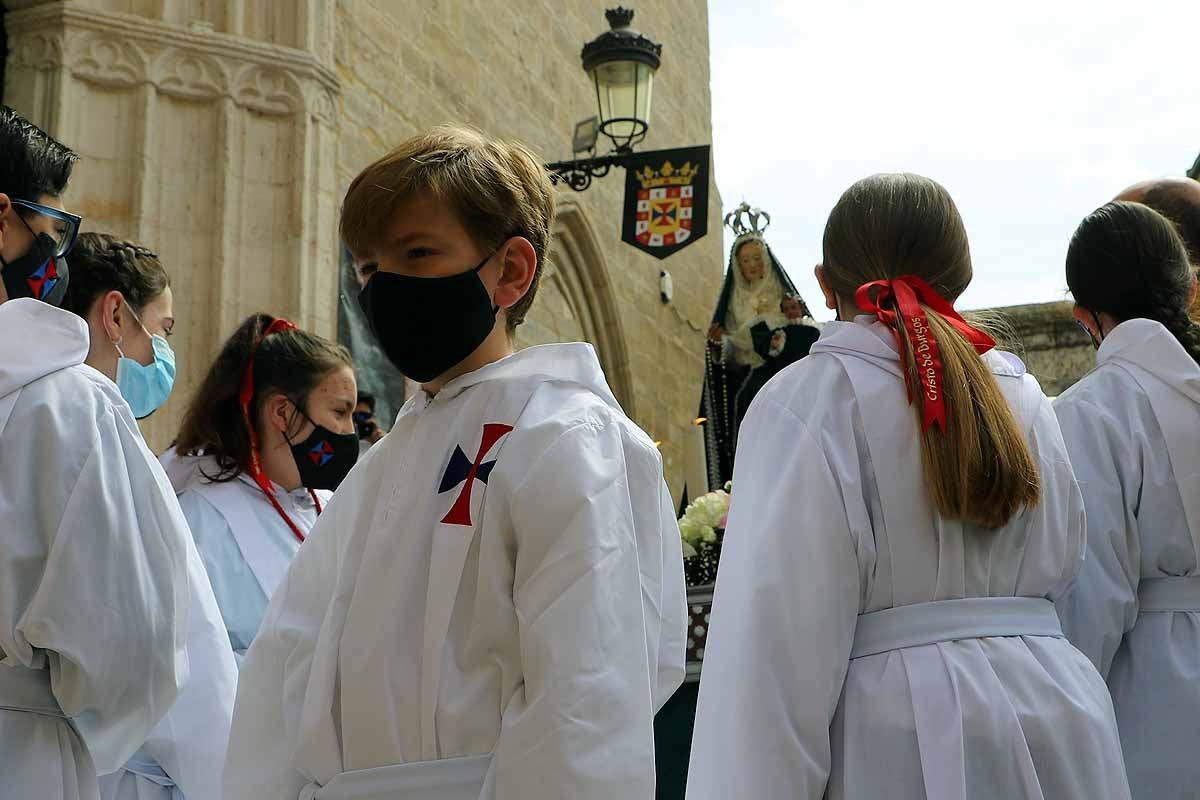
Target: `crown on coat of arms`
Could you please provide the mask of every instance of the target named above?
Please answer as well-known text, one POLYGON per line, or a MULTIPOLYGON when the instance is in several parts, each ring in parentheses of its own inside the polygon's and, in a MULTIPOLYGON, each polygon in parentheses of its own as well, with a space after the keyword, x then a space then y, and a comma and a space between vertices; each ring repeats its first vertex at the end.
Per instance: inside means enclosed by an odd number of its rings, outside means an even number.
POLYGON ((699 171, 699 166, 688 162, 677 168, 669 161, 665 161, 660 169, 656 170, 647 164, 641 171, 635 172, 635 176, 640 183, 643 189, 673 186, 689 186, 699 171))
POLYGON ((724 217, 724 224, 728 227, 738 236, 742 236, 748 234, 760 237, 770 225, 771 219, 768 213, 756 207, 751 207, 747 202, 742 202, 735 210, 724 217))

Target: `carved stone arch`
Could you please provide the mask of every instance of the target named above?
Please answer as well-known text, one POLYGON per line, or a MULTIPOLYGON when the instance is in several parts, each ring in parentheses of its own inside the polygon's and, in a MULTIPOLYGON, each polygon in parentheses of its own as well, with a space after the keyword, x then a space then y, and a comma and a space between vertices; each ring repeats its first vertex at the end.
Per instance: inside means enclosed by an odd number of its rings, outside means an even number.
POLYGON ((305 108, 303 89, 295 77, 286 71, 252 64, 239 71, 232 84, 232 97, 238 105, 267 115, 280 116, 294 115, 305 108))
POLYGON ((151 80, 160 91, 168 95, 189 100, 207 101, 226 95, 229 90, 229 76, 220 61, 203 54, 170 48, 161 53, 150 69, 151 80))
MULTIPOLYGON (((636 417, 632 372, 624 325, 620 315, 609 268, 592 226, 584 211, 572 198, 559 198, 558 213, 548 256, 551 271, 548 277, 566 299, 583 338, 594 346, 608 382, 615 396, 629 416, 636 417)), ((536 315, 540 300, 540 289, 539 300, 534 303, 531 315, 536 315)))
POLYGON ((147 58, 140 48, 127 38, 115 35, 89 34, 76 39, 73 35, 64 48, 64 52, 75 55, 69 57, 71 74, 78 78, 91 83, 110 87, 127 88, 143 84, 147 79, 147 58))
POLYGON ((14 36, 10 41, 10 50, 8 58, 8 66, 12 69, 26 68, 40 70, 53 70, 61 64, 63 59, 63 47, 61 34, 25 33, 18 38, 14 36))

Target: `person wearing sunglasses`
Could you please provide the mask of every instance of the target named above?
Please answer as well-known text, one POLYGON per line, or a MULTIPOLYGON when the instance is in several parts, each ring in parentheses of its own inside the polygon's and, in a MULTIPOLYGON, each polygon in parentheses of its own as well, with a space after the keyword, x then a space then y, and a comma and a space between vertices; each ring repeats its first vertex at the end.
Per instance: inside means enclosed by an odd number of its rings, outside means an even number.
POLYGON ((59 306, 67 288, 69 276, 66 258, 72 247, 80 227, 81 217, 65 211, 61 197, 76 158, 74 153, 51 139, 7 107, 1 107, 0 122, 11 133, 37 143, 23 159, 15 153, 2 152, 4 181, 0 188, 0 292, 0 302, 14 298, 29 297, 59 306))
POLYGON ((114 381, 87 362, 90 344, 88 323, 60 305, 68 294, 66 262, 80 219, 63 211, 62 199, 76 155, 8 107, 0 108, 0 391, 0 777, 2 797, 53 797, 68 800, 100 800, 98 775, 114 772, 132 757, 176 699, 190 674, 186 646, 189 611, 187 524, 169 482, 141 436, 131 408, 114 381))

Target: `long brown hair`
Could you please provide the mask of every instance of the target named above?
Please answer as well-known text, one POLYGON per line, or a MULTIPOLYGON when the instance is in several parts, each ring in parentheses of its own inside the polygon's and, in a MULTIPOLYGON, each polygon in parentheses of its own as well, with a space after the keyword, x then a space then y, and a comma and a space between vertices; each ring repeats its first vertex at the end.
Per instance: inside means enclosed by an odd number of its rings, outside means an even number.
MULTIPOLYGON (((942 354, 946 432, 931 427, 921 434, 922 461, 930 496, 936 509, 946 518, 963 520, 991 529, 1003 526, 1021 510, 1038 503, 1041 481, 1024 435, 993 375, 968 341, 937 312, 922 304, 942 354)), ((967 236, 959 213, 947 190, 930 179, 910 174, 881 174, 862 179, 846 190, 831 213, 823 237, 824 273, 834 292, 845 303, 851 303, 859 286, 908 274, 922 278, 950 303, 968 286, 973 274, 967 236)), ((917 367, 907 335, 901 329, 902 356, 913 387, 920 384, 917 367)), ((919 402, 914 404, 919 425, 922 411, 919 402)), ((901 325, 902 314, 896 313, 896 325, 901 325)))
POLYGON ((309 394, 334 370, 351 365, 351 358, 345 348, 297 328, 276 332, 263 339, 263 333, 275 318, 260 312, 247 318, 227 341, 213 363, 186 411, 174 446, 178 455, 206 455, 215 459, 219 472, 204 476, 214 482, 228 481, 249 468, 251 448, 250 437, 243 418, 239 396, 250 357, 254 357, 253 396, 250 405, 250 418, 257 424, 263 399, 277 392, 290 398, 297 408, 306 408, 309 394))

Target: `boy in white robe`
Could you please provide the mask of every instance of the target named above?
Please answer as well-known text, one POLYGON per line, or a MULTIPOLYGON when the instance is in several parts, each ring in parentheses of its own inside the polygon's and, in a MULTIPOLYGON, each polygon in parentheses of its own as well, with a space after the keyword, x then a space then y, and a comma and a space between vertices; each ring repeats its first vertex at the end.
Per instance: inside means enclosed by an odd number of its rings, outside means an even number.
POLYGON ((471 130, 440 128, 410 140, 360 174, 348 191, 342 218, 342 237, 370 279, 360 300, 385 353, 424 389, 403 407, 390 434, 366 453, 322 514, 275 595, 243 665, 225 779, 226 798, 498 798, 652 798, 654 793, 653 715, 683 680, 686 622, 681 547, 658 451, 621 411, 588 344, 549 345, 512 353, 511 334, 531 304, 553 219, 554 195, 538 159, 522 146, 489 140, 471 130))
POLYGON ((1091 659, 1107 681, 1112 694, 1133 796, 1139 800, 1172 800, 1195 797, 1200 778, 1194 743, 1200 742, 1200 558, 1200 328, 1186 316, 1197 292, 1184 244, 1175 237, 1168 222, 1143 205, 1113 202, 1084 219, 1067 254, 1067 281, 1076 300, 1075 316, 1098 344, 1097 366, 1058 398, 1054 405, 1084 498, 1088 533, 1087 556, 1077 580, 1057 604, 1066 635, 1091 659))
POLYGON ((88 328, 82 319, 49 303, 61 301, 68 277, 65 259, 80 219, 64 212, 60 201, 75 155, 7 108, 0 106, 0 259, 3 281, 0 303, 0 602, 0 796, 98 800, 97 774, 115 771, 135 752, 175 699, 188 675, 185 642, 188 614, 187 529, 167 480, 143 441, 127 403, 111 380, 84 363, 89 349, 88 328))

